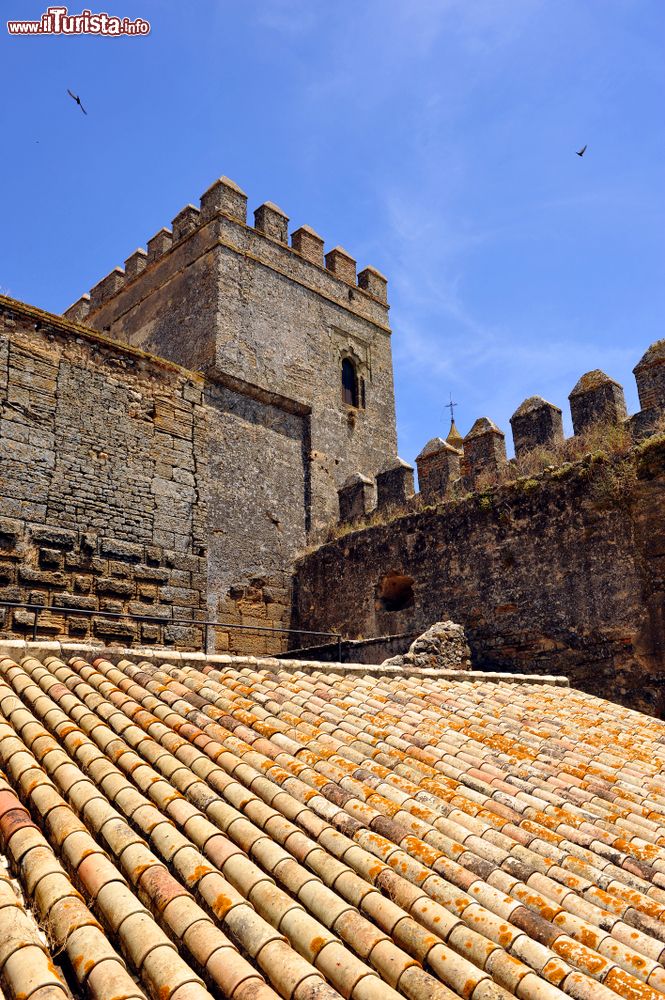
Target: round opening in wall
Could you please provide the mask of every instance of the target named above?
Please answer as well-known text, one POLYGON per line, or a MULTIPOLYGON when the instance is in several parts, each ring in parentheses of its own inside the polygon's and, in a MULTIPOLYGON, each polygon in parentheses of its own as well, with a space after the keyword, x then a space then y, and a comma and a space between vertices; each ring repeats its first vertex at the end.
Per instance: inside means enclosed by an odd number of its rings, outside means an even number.
POLYGON ((414 582, 412 577, 398 573, 392 572, 382 578, 377 588, 378 604, 381 609, 390 612, 400 611, 413 606, 415 601, 413 588, 414 582))

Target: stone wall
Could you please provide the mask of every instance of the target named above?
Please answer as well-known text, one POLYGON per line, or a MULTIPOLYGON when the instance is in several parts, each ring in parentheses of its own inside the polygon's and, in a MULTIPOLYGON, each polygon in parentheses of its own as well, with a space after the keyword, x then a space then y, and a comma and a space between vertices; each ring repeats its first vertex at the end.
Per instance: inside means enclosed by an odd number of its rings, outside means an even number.
POLYGON ((167 550, 158 545, 138 543, 0 517, 0 601, 29 603, 33 608, 0 607, 0 634, 59 637, 64 636, 93 641, 168 645, 180 649, 200 649, 205 640, 205 628, 196 622, 205 619, 205 561, 203 557, 167 550))
MULTIPOLYGON (((309 481, 308 442, 309 424, 307 415, 290 412, 274 402, 264 402, 211 382, 206 386, 206 434, 204 461, 208 517, 208 609, 210 618, 245 625, 288 625, 288 570, 296 552, 304 548, 307 530, 309 481), (280 600, 263 600, 265 586, 277 592, 280 600)), ((237 652, 274 652, 282 648, 279 643, 266 645, 263 632, 238 636, 237 652)), ((217 647, 221 652, 228 648, 220 635, 217 647)))
MULTIPOLYGON (((290 580, 286 570, 296 547, 304 544, 307 517, 309 424, 306 413, 286 411, 275 402, 255 399, 70 322, 6 299, 0 303, 0 601, 30 603, 59 609, 38 614, 38 633, 123 641, 156 642, 199 649, 207 637, 204 628, 184 621, 212 619, 243 628, 211 629, 206 633, 210 648, 252 653, 278 652, 286 648, 286 637, 266 631, 287 626, 290 613, 290 580), (136 623, 111 616, 130 614, 158 619, 136 623), (63 607, 78 609, 79 615, 63 613, 63 607)), ((6 634, 33 633, 34 612, 16 608, 3 610, 1 621, 6 634)))
MULTIPOLYGON (((204 634, 199 627, 177 623, 206 616, 206 505, 198 491, 198 451, 204 436, 203 379, 170 364, 125 349, 40 311, 4 301, 0 315, 0 600, 78 609, 79 615, 58 612, 39 614, 39 633, 163 643, 185 648, 200 645, 204 634), (126 613, 158 619, 143 623, 111 617, 126 613)), ((6 632, 33 631, 34 613, 23 609, 3 609, 2 620, 6 632)))
POLYGON ((51 526, 94 532, 130 542, 154 544, 185 553, 205 549, 205 508, 196 491, 197 455, 203 435, 203 380, 173 365, 120 349, 95 335, 81 335, 66 322, 7 300, 0 304, 0 510, 3 516, 51 526))
POLYGON ((663 524, 665 425, 665 339, 652 344, 634 369, 642 410, 628 417, 622 386, 599 369, 581 376, 569 396, 574 435, 564 439, 561 408, 535 395, 524 401, 510 419, 516 458, 507 460, 504 432, 486 417, 479 417, 463 439, 452 424, 448 439, 432 438, 416 459, 420 492, 415 492, 412 466, 390 457, 373 482, 361 474, 351 474, 339 490, 339 524, 328 536, 339 538, 303 559, 296 568, 293 622, 303 627, 316 620, 318 626, 366 637, 424 628, 447 617, 467 627, 476 664, 493 668, 566 673, 581 687, 665 715, 665 545, 663 524))
POLYGON ((475 668, 569 675, 572 685, 657 715, 665 714, 665 441, 661 436, 639 447, 631 458, 614 463, 607 459, 580 463, 416 513, 394 513, 381 523, 350 531, 302 559, 295 576, 294 623, 303 627, 333 628, 351 636, 371 636, 426 629, 432 622, 448 618, 465 625, 475 668), (409 581, 412 599, 385 601, 386 580, 409 581))

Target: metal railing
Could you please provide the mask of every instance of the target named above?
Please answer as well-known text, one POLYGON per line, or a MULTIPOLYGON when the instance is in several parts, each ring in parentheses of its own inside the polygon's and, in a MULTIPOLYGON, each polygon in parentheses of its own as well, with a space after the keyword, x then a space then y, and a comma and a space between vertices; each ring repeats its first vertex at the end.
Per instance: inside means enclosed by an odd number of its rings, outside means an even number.
POLYGON ((170 618, 154 615, 138 615, 127 612, 115 612, 92 609, 86 609, 50 604, 37 604, 26 602, 0 600, 0 608, 19 609, 33 613, 32 632, 32 640, 36 641, 40 623, 39 618, 41 613, 95 617, 99 617, 157 624, 161 626, 196 626, 204 630, 204 651, 208 652, 209 627, 226 630, 304 636, 332 639, 337 643, 339 656, 341 661, 342 644, 346 640, 340 633, 270 626, 245 625, 214 620, 188 619, 174 618, 172 608, 170 618))

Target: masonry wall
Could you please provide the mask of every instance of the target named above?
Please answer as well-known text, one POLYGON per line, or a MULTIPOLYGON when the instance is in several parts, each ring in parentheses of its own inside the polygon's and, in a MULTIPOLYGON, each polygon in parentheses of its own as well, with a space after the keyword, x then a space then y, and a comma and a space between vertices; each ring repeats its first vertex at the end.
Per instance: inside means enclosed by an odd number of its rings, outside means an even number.
POLYGON ((599 457, 411 514, 394 511, 384 517, 385 523, 353 530, 313 552, 298 564, 295 577, 294 622, 303 627, 335 628, 355 638, 424 630, 435 621, 450 618, 466 626, 476 668, 569 675, 572 685, 654 714, 665 714, 665 441, 663 435, 644 442, 626 459, 614 463, 599 457), (391 576, 405 578, 405 606, 400 610, 385 610, 384 581, 391 576))
MULTIPOLYGON (((287 646, 286 636, 268 630, 288 627, 290 612, 290 563, 296 550, 304 546, 309 508, 309 420, 306 408, 294 413, 272 400, 256 399, 33 308, 6 300, 0 305, 0 520, 3 543, 0 555, 0 600, 79 609, 80 615, 39 613, 38 633, 171 644, 198 649, 206 640, 210 649, 243 653, 278 652, 287 646), (203 629, 189 619, 220 621, 236 628, 203 629), (130 613, 158 619, 141 624, 115 617, 130 613)), ((35 615, 31 610, 2 610, 1 622, 7 634, 32 632, 35 615)))
MULTIPOLYGON (((158 642, 188 647, 202 643, 202 629, 179 621, 206 617, 206 507, 198 488, 198 451, 204 436, 203 380, 171 365, 127 352, 39 311, 4 302, 0 310, 0 600, 76 608, 81 615, 40 614, 40 632, 158 642), (156 618, 142 625, 110 617, 124 612, 156 618), (82 612, 109 612, 102 616, 82 612)), ((0 616, 6 631, 32 630, 34 613, 19 609, 3 609, 0 616)))
MULTIPOLYGON (((206 435, 203 460, 208 518, 208 618, 247 627, 233 631, 233 651, 259 654, 286 649, 286 638, 262 631, 268 627, 288 628, 290 615, 290 567, 296 552, 304 548, 308 521, 309 465, 309 421, 307 415, 289 412, 276 405, 257 400, 211 382, 206 386, 206 435)), ((217 632, 216 650, 228 650, 228 633, 217 632)))

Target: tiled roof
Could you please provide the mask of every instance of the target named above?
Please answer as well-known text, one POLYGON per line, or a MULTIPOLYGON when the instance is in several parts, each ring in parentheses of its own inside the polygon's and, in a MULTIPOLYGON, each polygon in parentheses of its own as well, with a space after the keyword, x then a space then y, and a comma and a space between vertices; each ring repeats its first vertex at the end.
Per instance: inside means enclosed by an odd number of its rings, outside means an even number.
POLYGON ((647 1000, 665 996, 665 724, 568 688, 417 676, 361 677, 253 666, 161 663, 156 658, 112 661, 92 653, 65 661, 53 656, 0 658, 0 847, 8 858, 9 874, 0 877, 0 974, 6 995, 21 1000, 63 1000, 72 993, 106 999, 200 1000, 212 996, 244 1000, 326 1000, 340 996, 357 1000, 501 1000, 553 1000, 566 996, 582 1000, 647 1000))

